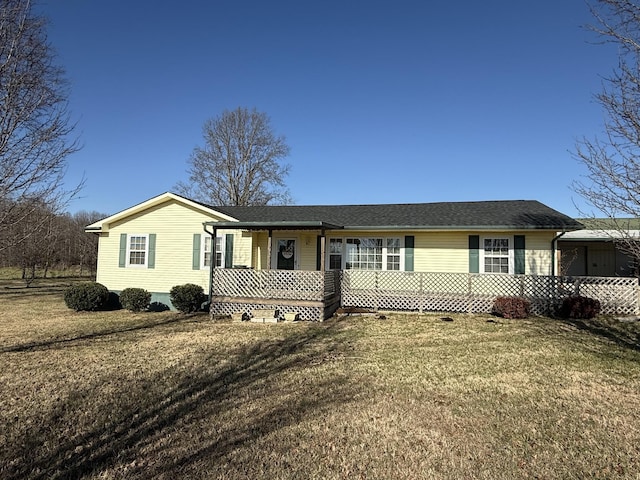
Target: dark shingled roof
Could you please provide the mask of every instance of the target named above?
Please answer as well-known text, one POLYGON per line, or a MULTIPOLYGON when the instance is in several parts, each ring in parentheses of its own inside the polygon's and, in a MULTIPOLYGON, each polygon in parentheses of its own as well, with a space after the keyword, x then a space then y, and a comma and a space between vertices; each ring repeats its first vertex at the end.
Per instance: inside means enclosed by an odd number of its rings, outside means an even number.
MULTIPOLYGON (((405 228, 420 229, 541 229, 563 231, 577 230, 584 228, 579 222, 537 201, 525 200, 507 201, 451 202, 409 204, 343 205, 308 206, 289 206, 209 207, 236 219, 242 224, 258 228, 259 224, 276 228, 281 225, 322 223, 350 229, 400 229, 405 228)), ((221 226, 231 222, 222 222, 221 226)))

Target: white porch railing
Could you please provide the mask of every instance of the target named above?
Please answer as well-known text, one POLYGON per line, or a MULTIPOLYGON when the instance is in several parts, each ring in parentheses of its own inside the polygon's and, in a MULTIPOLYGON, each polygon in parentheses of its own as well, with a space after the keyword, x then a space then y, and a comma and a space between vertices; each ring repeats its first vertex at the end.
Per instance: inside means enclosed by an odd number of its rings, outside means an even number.
POLYGON ((572 295, 582 295, 598 299, 601 303, 601 314, 638 315, 638 279, 618 277, 563 277, 485 274, 365 271, 349 270, 338 272, 232 269, 214 269, 212 279, 212 310, 216 313, 232 313, 259 308, 277 308, 286 313, 291 312, 301 313, 301 318, 324 319, 339 306, 391 310, 467 312, 472 313, 489 313, 497 296, 520 296, 531 300, 533 314, 548 314, 561 304, 563 298, 572 295))
POLYGON ((242 312, 250 313, 256 309, 273 308, 282 313, 296 313, 305 319, 322 320, 332 314, 339 307, 341 282, 339 270, 326 272, 291 270, 214 269, 212 277, 212 312, 227 314, 242 312))
POLYGON ((529 299, 532 304, 532 312, 536 314, 547 314, 562 302, 563 298, 573 295, 582 295, 598 299, 601 303, 601 313, 638 315, 638 279, 622 277, 566 277, 484 274, 404 272, 368 271, 342 271, 342 305, 393 310, 441 311, 480 313, 489 313, 497 296, 520 296, 529 299))

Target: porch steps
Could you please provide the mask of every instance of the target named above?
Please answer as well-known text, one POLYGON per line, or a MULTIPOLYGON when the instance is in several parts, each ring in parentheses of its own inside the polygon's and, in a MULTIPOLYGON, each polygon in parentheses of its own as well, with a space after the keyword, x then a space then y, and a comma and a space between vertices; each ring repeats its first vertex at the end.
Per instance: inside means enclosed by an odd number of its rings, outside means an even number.
POLYGON ((251 315, 245 312, 236 312, 231 315, 234 322, 247 321, 258 323, 276 323, 279 321, 286 321, 291 322, 300 320, 300 314, 296 312, 294 313, 285 313, 282 315, 278 315, 279 310, 273 309, 253 309, 251 315))
POLYGON ((278 319, 276 316, 276 309, 252 309, 252 317, 250 320, 251 322, 260 323, 277 323, 278 319))
POLYGON ((250 319, 250 322, 255 323, 277 323, 279 319, 275 318, 257 318, 255 317, 250 319))

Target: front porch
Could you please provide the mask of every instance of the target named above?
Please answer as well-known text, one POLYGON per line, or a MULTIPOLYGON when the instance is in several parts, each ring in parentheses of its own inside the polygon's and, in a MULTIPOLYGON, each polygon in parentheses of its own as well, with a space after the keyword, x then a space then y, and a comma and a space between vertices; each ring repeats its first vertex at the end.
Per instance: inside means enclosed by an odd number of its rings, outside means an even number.
POLYGON ((522 275, 446 273, 339 270, 326 271, 225 269, 213 269, 212 275, 211 315, 253 314, 256 310, 275 310, 279 316, 298 315, 301 320, 321 321, 332 316, 339 307, 364 307, 378 310, 463 312, 470 313, 490 313, 495 298, 499 296, 523 296, 532 302, 532 314, 547 315, 569 295, 583 295, 598 299, 602 305, 601 314, 622 315, 638 315, 638 279, 619 277, 565 277, 522 275))
POLYGON ((277 315, 283 317, 288 314, 298 315, 300 319, 307 320, 321 321, 332 316, 340 305, 341 295, 340 271, 263 270, 241 269, 214 269, 212 273, 211 303, 210 308, 212 315, 231 315, 240 313, 250 316, 257 310, 275 310, 277 315))

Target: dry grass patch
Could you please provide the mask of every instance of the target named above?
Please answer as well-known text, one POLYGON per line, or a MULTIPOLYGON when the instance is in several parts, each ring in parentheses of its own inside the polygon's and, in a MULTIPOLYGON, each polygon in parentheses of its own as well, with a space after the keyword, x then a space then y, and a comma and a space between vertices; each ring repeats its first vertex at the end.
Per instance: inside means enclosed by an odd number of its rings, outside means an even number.
POLYGON ((601 319, 593 322, 567 323, 549 319, 507 320, 478 316, 452 315, 454 322, 443 322, 438 315, 390 315, 385 321, 369 317, 346 317, 319 324, 238 324, 210 322, 206 316, 184 316, 169 312, 132 314, 128 312, 73 313, 64 307, 59 291, 40 297, 0 296, 0 328, 10 333, 0 339, 0 380, 3 387, 0 414, 0 477, 9 479, 82 478, 275 478, 636 478, 640 467, 640 348, 638 324, 601 319))

